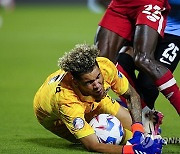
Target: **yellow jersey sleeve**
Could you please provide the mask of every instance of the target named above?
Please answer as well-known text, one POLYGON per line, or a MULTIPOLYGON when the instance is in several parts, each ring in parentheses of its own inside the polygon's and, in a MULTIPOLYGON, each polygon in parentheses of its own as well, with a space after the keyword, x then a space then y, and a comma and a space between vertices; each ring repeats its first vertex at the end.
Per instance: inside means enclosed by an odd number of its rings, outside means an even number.
POLYGON ((63 122, 72 134, 78 139, 82 138, 83 137, 87 136, 91 134, 94 134, 94 130, 93 129, 86 121, 84 117, 84 109, 83 105, 77 103, 73 103, 71 104, 65 104, 60 107, 61 116, 62 116, 61 118, 63 122))
POLYGON ((98 57, 97 60, 103 76, 105 81, 117 95, 121 95, 125 93, 128 89, 129 83, 127 79, 122 73, 118 71, 114 64, 108 59, 103 57, 98 57))

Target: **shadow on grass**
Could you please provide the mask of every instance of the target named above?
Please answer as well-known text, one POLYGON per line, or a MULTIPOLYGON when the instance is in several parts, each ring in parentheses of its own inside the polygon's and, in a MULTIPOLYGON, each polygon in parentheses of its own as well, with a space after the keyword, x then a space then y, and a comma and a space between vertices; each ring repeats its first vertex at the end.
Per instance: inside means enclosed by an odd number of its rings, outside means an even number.
POLYGON ((32 138, 28 139, 23 140, 26 142, 35 144, 40 146, 53 148, 58 149, 69 149, 82 151, 86 151, 84 147, 83 148, 82 144, 78 143, 80 144, 77 143, 77 144, 69 142, 60 138, 32 138))

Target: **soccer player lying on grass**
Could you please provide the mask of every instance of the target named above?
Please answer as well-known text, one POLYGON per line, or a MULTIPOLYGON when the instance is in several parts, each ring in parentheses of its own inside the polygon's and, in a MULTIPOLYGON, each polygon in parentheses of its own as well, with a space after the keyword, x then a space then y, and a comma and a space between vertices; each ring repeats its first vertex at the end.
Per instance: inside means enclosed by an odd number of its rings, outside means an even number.
POLYGON ((60 137, 73 142, 80 142, 90 151, 110 153, 130 153, 141 152, 160 153, 162 149, 162 139, 154 140, 151 138, 144 139, 143 132, 143 127, 141 123, 141 110, 140 99, 138 95, 128 82, 127 78, 120 72, 118 72, 114 64, 106 58, 102 57, 98 57, 99 51, 95 46, 91 46, 84 44, 80 44, 59 59, 59 63, 60 69, 49 76, 36 94, 34 100, 34 108, 35 114, 40 124, 48 130, 60 137), (124 140, 122 144, 127 142, 132 144, 130 145, 116 145, 100 143, 99 142, 92 127, 88 123, 94 115, 102 114, 100 113, 107 113, 116 116, 121 122, 124 128, 125 132, 124 140), (128 107, 129 111, 123 107, 119 105, 119 103, 113 100, 107 93, 110 88, 118 95, 123 95, 128 101, 128 107), (142 142, 146 142, 147 140, 151 143, 147 145, 142 142))

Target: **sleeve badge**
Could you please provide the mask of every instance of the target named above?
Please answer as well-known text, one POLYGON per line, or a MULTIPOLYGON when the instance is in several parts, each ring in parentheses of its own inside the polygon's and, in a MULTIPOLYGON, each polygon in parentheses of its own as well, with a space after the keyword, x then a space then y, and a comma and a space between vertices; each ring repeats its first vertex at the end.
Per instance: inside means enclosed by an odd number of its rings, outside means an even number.
POLYGON ((78 117, 73 120, 73 125, 76 130, 79 130, 83 128, 85 124, 84 120, 82 118, 78 117))

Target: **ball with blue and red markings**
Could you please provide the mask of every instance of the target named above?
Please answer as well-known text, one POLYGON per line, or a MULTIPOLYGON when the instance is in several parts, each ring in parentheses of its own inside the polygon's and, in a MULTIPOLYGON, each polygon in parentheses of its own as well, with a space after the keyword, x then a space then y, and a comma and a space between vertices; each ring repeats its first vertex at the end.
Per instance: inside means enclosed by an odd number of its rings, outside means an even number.
POLYGON ((97 136, 100 143, 110 144, 114 144, 119 145, 121 142, 123 138, 124 134, 123 127, 121 123, 116 117, 109 114, 100 114, 92 119, 89 124, 91 125, 91 126, 95 131, 96 136, 97 136))

